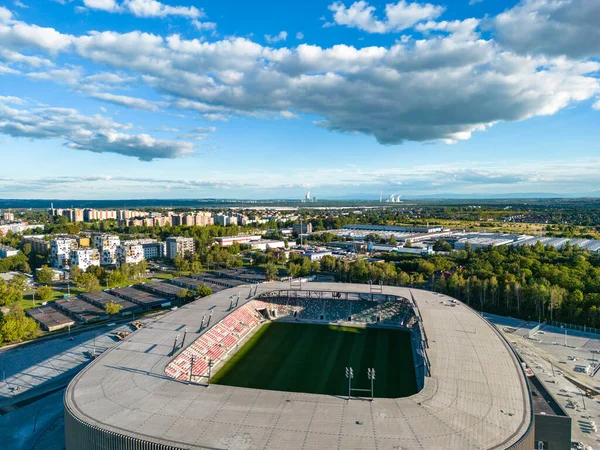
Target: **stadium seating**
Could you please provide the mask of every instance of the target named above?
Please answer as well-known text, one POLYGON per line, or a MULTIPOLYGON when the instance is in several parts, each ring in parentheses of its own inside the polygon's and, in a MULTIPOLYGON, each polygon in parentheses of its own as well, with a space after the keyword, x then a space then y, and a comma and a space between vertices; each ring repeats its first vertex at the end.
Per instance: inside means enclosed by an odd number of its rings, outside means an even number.
POLYGON ((194 364, 191 374, 195 377, 207 376, 209 359, 216 363, 232 348, 236 346, 251 330, 259 324, 262 318, 255 308, 247 303, 209 329, 191 344, 166 367, 165 372, 167 376, 183 381, 188 380, 190 375, 190 367, 193 356, 194 364))
POLYGON ((209 359, 216 363, 221 359, 265 319, 265 315, 274 320, 303 320, 329 323, 344 322, 353 322, 363 324, 380 324, 410 328, 415 324, 416 318, 410 302, 404 299, 390 300, 372 300, 365 297, 359 299, 345 300, 333 297, 329 298, 287 297, 271 295, 251 301, 237 309, 206 331, 171 362, 165 370, 167 376, 183 381, 189 380, 192 357, 194 358, 193 377, 207 376, 209 359))

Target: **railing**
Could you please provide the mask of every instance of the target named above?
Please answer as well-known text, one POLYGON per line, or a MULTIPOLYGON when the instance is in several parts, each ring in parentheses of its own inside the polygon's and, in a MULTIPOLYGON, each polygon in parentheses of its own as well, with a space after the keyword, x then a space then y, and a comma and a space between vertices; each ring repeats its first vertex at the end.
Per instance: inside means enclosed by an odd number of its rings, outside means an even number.
POLYGON ((599 334, 600 336, 600 329, 583 325, 577 325, 571 324, 555 321, 548 321, 548 324, 554 326, 563 328, 568 329, 590 333, 599 334))

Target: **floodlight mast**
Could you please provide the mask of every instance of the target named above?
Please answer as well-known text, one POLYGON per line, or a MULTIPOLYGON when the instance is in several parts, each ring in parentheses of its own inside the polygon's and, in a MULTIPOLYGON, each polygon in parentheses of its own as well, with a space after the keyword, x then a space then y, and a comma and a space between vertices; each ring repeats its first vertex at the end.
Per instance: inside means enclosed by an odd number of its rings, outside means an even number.
POLYGON ((368 371, 368 377, 371 382, 371 401, 375 400, 374 399, 374 387, 375 373, 375 369, 373 368, 368 368, 367 373, 368 371))
POLYGON ((353 377, 354 377, 353 370, 351 367, 346 367, 346 376, 348 379, 349 384, 348 389, 348 400, 350 400, 351 396, 351 390, 352 390, 351 386, 353 377))

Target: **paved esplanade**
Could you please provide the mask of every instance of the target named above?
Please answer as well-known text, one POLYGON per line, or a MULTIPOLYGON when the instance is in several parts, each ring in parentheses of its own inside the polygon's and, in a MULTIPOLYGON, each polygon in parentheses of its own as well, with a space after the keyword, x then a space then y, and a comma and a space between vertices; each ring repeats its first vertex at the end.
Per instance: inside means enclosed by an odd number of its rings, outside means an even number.
MULTIPOLYGON (((240 292, 243 300, 249 295, 250 285, 224 291, 182 307, 134 334, 91 364, 72 381, 65 396, 67 450, 91 448, 117 448, 112 440, 99 442, 98 434, 139 439, 174 448, 261 449, 369 449, 451 449, 508 448, 519 442, 518 448, 533 448, 531 404, 525 378, 518 362, 506 343, 484 319, 460 303, 455 307, 448 306, 448 298, 425 291, 411 290, 420 310, 429 343, 428 353, 431 364, 431 376, 425 379, 424 389, 414 396, 399 399, 347 400, 333 396, 260 390, 216 385, 209 386, 191 385, 168 378, 164 372, 176 335, 183 335, 185 326, 189 327, 186 346, 195 339, 203 316, 213 311, 212 325, 227 315, 231 295, 240 292)), ((305 283, 301 289, 340 292, 371 292, 368 285, 328 283, 305 283)), ((289 289, 289 283, 258 284, 258 294, 277 289, 289 289)), ((411 298, 409 289, 383 286, 383 293, 411 298)), ((132 444, 120 448, 143 448, 132 444)))

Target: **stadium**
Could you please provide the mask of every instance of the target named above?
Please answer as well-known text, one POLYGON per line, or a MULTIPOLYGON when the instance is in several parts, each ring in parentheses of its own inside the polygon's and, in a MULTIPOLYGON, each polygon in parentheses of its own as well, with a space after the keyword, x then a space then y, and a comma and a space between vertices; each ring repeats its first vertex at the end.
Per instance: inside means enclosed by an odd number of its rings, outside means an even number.
POLYGON ((513 350, 496 329, 473 310, 453 299, 431 292, 407 288, 353 284, 280 282, 241 286, 224 290, 175 310, 149 326, 139 330, 95 360, 72 380, 65 394, 65 430, 67 450, 114 449, 348 449, 532 449, 534 444, 532 401, 523 369, 513 350))

